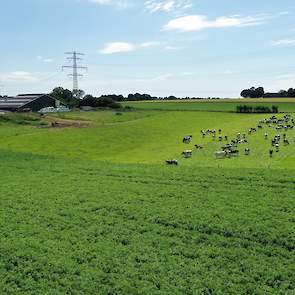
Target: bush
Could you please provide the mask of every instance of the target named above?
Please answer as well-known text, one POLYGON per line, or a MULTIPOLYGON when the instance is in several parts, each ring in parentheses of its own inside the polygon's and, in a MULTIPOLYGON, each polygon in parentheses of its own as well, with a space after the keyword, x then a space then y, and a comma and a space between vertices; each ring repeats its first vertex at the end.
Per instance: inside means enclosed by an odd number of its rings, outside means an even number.
POLYGON ((111 99, 112 98, 102 96, 98 98, 91 95, 86 95, 79 103, 79 107, 86 106, 97 108, 107 108, 118 109, 122 108, 121 104, 111 99))
POLYGON ((236 112, 239 113, 278 113, 278 106, 274 106, 274 104, 272 107, 264 106, 256 106, 254 107, 250 105, 238 105, 236 108, 236 112))

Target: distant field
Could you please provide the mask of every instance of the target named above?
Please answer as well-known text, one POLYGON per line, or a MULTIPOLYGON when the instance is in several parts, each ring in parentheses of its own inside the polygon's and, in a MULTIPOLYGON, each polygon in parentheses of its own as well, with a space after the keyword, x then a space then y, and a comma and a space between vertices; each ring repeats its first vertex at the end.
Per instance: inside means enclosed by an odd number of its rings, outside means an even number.
MULTIPOLYGON (((271 136, 285 133, 266 126, 255 134, 247 136, 249 142, 240 146, 241 154, 238 158, 216 160, 213 154, 225 143, 212 140, 211 136, 202 139, 200 129, 222 129, 222 133, 233 139, 238 132, 245 133, 251 127, 256 127, 259 120, 269 115, 240 114, 225 112, 151 110, 145 109, 119 113, 114 111, 78 112, 50 115, 44 121, 39 116, 15 114, 0 118, 0 293, 7 294, 180 294, 272 294, 293 295, 295 291, 294 229, 295 129, 286 132, 291 146, 283 147, 269 159, 270 140, 263 139, 265 131, 271 136), (184 149, 193 149, 192 159, 183 159, 181 154, 184 149), (179 160, 179 166, 166 166, 164 160, 174 158, 179 160), (193 134, 193 141, 188 145, 182 143, 183 136, 193 134), (51 128, 49 123, 55 121, 69 127, 51 128), (245 156, 242 152, 245 147, 251 148, 251 156, 245 156), (195 150, 194 144, 204 145, 204 150, 195 150)), ((174 103, 180 106, 195 105, 200 103, 174 103)))
POLYGON ((279 112, 295 112, 295 98, 285 98, 281 99, 241 99, 237 100, 231 99, 223 100, 212 100, 206 101, 202 100, 198 100, 190 101, 192 100, 180 101, 158 101, 126 102, 122 104, 127 105, 137 109, 152 110, 167 110, 194 111, 229 112, 235 112, 237 105, 254 105, 270 106, 275 105, 279 107, 279 112))

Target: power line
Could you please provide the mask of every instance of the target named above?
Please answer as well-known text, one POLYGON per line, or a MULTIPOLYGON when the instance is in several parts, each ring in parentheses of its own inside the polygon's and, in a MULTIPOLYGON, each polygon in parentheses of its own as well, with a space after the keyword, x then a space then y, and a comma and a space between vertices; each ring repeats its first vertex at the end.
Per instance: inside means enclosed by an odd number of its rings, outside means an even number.
POLYGON ((78 56, 83 56, 86 54, 74 51, 72 52, 65 52, 66 55, 70 55, 71 56, 66 58, 71 61, 72 61, 72 65, 70 66, 64 66, 63 65, 62 70, 65 68, 69 68, 72 69, 72 74, 67 75, 73 78, 73 94, 77 97, 79 98, 79 90, 78 79, 79 77, 83 77, 84 76, 77 71, 80 69, 82 69, 87 70, 88 68, 84 66, 80 66, 79 67, 78 62, 82 60, 82 58, 78 56))

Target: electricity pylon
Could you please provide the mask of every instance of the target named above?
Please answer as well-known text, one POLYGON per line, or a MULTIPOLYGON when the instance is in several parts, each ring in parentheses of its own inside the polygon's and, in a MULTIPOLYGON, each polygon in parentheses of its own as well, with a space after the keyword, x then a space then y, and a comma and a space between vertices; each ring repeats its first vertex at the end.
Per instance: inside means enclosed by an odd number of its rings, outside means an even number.
POLYGON ((73 95, 78 98, 80 98, 80 92, 78 82, 78 78, 83 76, 82 74, 78 73, 78 70, 81 69, 87 70, 88 68, 84 66, 79 66, 77 62, 82 60, 82 58, 78 56, 84 56, 85 54, 74 51, 72 52, 67 52, 64 54, 72 56, 66 58, 69 60, 72 60, 72 65, 70 66, 63 66, 62 69, 66 68, 70 68, 72 69, 72 73, 67 76, 69 76, 73 78, 73 95))

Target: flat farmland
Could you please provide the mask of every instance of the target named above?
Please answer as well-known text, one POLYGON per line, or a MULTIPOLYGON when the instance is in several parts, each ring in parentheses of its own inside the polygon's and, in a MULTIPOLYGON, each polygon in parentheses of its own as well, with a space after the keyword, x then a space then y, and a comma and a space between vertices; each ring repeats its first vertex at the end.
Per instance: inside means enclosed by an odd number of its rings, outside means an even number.
POLYGON ((82 160, 70 161, 66 159, 20 153, 1 152, 1 185, 0 198, 1 202, 0 253, 0 288, 4 294, 37 294, 67 294, 275 294, 294 294, 294 174, 291 170, 231 169, 168 167, 160 165, 116 164, 82 160))
POLYGON ((205 111, 216 112, 235 112, 238 105, 265 106, 270 107, 274 105, 279 107, 279 112, 295 112, 295 98, 284 98, 280 99, 232 99, 210 100, 195 100, 173 101, 161 101, 127 102, 123 104, 137 109, 142 110, 167 110, 174 111, 178 110, 181 111, 200 111, 207 112, 205 111))

